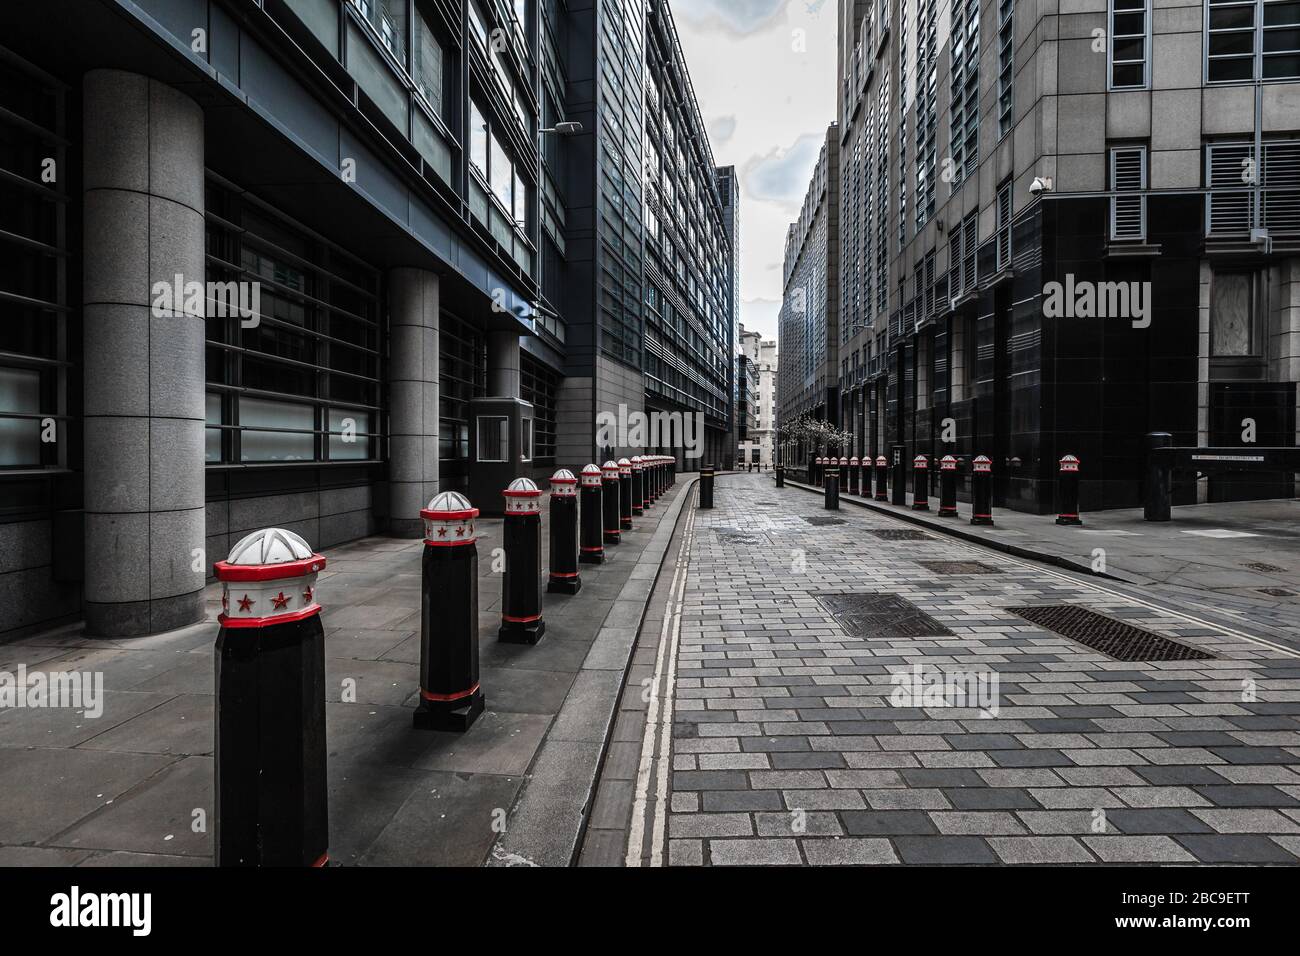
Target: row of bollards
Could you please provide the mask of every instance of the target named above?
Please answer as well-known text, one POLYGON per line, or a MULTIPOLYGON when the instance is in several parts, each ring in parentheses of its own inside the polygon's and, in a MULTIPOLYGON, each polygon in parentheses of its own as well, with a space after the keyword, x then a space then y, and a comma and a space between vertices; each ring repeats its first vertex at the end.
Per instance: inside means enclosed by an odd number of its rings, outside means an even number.
MULTIPOLYGON (((826 509, 837 509, 840 492, 907 507, 906 464, 903 445, 894 445, 892 461, 884 456, 875 458, 817 457, 809 463, 809 482, 823 488, 826 509)), ((1080 526, 1079 491, 1080 460, 1074 455, 1066 455, 1059 461, 1057 525, 1080 526)), ((989 526, 994 524, 992 502, 992 461, 981 454, 971 461, 972 525, 989 526)), ((940 498, 938 517, 957 518, 957 478, 960 462, 955 456, 947 455, 939 461, 940 498)), ((912 462, 912 511, 930 512, 931 458, 919 454, 912 462)), ((777 468, 777 487, 784 487, 783 469, 777 468)))
MULTIPOLYGON (((223 590, 216 651, 215 790, 215 842, 217 866, 324 866, 328 860, 324 633, 316 591, 317 576, 327 564, 299 535, 280 529, 267 529, 244 537, 214 569, 223 590)), ((487 704, 479 679, 479 560, 475 523, 481 513, 459 492, 442 492, 420 513, 424 523, 419 691, 412 724, 418 729, 464 732, 472 725, 487 704)), ((582 469, 581 480, 565 469, 552 476, 549 593, 576 594, 581 590, 580 563, 601 564, 610 546, 676 482, 676 460, 667 456, 639 456, 582 469)), ((535 645, 542 637, 541 491, 531 479, 518 478, 505 491, 503 602, 499 641, 535 645)))

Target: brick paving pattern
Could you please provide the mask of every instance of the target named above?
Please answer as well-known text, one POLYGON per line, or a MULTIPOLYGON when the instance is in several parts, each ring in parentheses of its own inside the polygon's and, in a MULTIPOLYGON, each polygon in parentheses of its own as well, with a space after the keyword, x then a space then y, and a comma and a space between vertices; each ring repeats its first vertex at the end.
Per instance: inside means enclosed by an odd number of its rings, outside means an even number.
MULTIPOLYGON (((1292 653, 1196 623, 1067 575, 931 534, 920 541, 892 541, 870 533, 898 526, 887 517, 846 507, 840 524, 808 523, 827 514, 817 497, 796 489, 776 490, 769 475, 719 478, 714 511, 696 512, 680 611, 667 781, 652 774, 644 818, 633 813, 630 826, 645 829, 641 861, 673 865, 1222 863, 1289 864, 1300 862, 1300 660, 1292 653), (1007 607, 1077 604, 1208 652, 1212 659, 1122 663, 1017 617, 1007 607), (818 595, 867 592, 898 595, 951 631, 953 636, 847 636, 818 595), (933 706, 934 700, 891 702, 891 675, 918 665, 926 676, 957 671, 999 680, 995 717, 974 706, 933 706), (939 575, 918 562, 978 560, 998 573, 939 575), (659 857, 655 858, 655 811, 660 813, 659 857)), ((648 672, 656 635, 643 634, 639 674, 648 672)), ((622 730, 615 746, 639 748, 640 734, 622 730)), ((644 707, 625 699, 623 718, 644 707)))

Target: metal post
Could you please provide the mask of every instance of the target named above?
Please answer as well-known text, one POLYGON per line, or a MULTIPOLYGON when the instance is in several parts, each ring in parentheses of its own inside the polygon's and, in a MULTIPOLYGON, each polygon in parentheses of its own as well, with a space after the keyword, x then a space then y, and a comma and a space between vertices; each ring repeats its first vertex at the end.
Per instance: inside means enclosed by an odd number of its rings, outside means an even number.
POLYGON ((541 538, 540 489, 529 478, 516 478, 503 493, 506 499, 503 538, 505 557, 505 571, 502 589, 502 624, 498 633, 499 640, 506 643, 535 645, 544 637, 545 625, 542 615, 541 578, 541 538))
POLYGON ((479 681, 479 576, 475 524, 480 512, 462 495, 455 492, 442 492, 421 513, 425 530, 425 545, 422 564, 420 695, 413 722, 416 729, 466 732, 485 708, 485 700, 479 681))
POLYGON ((929 512, 930 508, 929 503, 929 458, 924 455, 918 455, 914 460, 913 493, 913 501, 912 510, 929 512))
POLYGON ((1154 453, 1159 449, 1173 446, 1173 436, 1169 432, 1148 433, 1148 448, 1144 510, 1144 520, 1158 522, 1170 521, 1172 516, 1172 469, 1168 459, 1154 453))
POLYGON ((839 469, 837 464, 831 464, 826 467, 824 483, 824 506, 826 510, 839 510, 839 469))
POLYGON ((555 473, 551 479, 550 522, 549 540, 550 566, 547 593, 575 595, 583 588, 579 570, 577 478, 568 470, 562 469, 555 473))
POLYGON ((328 855, 324 633, 315 588, 317 577, 327 562, 298 535, 282 529, 267 529, 245 536, 213 570, 222 584, 222 610, 216 646, 215 829, 216 866, 226 867, 297 867, 324 866, 328 855))
POLYGON ((704 510, 711 510, 714 506, 714 466, 707 463, 701 471, 700 486, 699 509, 704 510))
POLYGON ((1058 489, 1058 516, 1055 524, 1065 526, 1079 526, 1083 524, 1079 512, 1080 460, 1076 457, 1067 453, 1059 462, 1058 489))
POLYGON ((580 562, 586 564, 603 564, 605 560, 602 523, 603 517, 602 473, 599 466, 593 463, 582 468, 580 498, 581 528, 580 551, 580 562))
POLYGON ((604 543, 608 545, 617 545, 621 543, 620 513, 620 472, 618 464, 612 460, 604 463, 602 471, 604 543))
POLYGON ((907 465, 906 452, 906 445, 896 444, 891 447, 892 459, 892 486, 891 503, 897 506, 906 506, 907 465))
POLYGON ((994 524, 992 513, 992 489, 991 460, 987 457, 982 455, 973 460, 972 489, 973 512, 971 521, 972 525, 990 526, 994 524))
POLYGON ((620 497, 620 526, 622 531, 629 531, 633 529, 633 472, 631 461, 625 457, 618 460, 620 497))
POLYGON ((874 499, 879 502, 885 502, 889 501, 888 488, 889 465, 887 457, 880 455, 875 462, 875 490, 874 499))
POLYGON ((957 500, 957 477, 958 463, 956 457, 947 454, 942 460, 940 466, 940 486, 941 496, 940 507, 938 517, 958 517, 957 500))

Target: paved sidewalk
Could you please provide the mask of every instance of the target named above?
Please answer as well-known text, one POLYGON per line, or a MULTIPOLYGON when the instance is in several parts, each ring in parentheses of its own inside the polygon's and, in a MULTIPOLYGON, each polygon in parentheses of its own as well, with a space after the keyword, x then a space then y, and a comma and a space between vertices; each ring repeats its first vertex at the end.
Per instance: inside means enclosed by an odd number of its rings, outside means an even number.
MULTIPOLYGON (((1141 508, 1084 514, 1084 527, 1057 526, 1054 518, 997 509, 994 527, 976 527, 969 524, 970 505, 959 504, 960 519, 937 518, 938 501, 931 499, 932 512, 924 513, 842 494, 844 508, 860 505, 1008 551, 1091 573, 1100 566, 1106 575, 1173 600, 1198 604, 1201 611, 1227 614, 1272 628, 1274 637, 1300 639, 1300 500, 1242 502, 1174 507, 1171 523, 1145 522, 1141 508)), ((825 492, 797 483, 787 482, 821 495, 825 492)))
POLYGON ((639 682, 628 679, 614 740, 633 744, 643 773, 623 800, 603 777, 595 815, 610 814, 582 857, 593 864, 622 862, 630 834, 645 865, 1218 863, 1295 864, 1300 861, 1300 655, 1242 632, 1228 632, 1180 611, 1136 602, 1107 582, 1042 567, 924 531, 920 540, 880 538, 909 526, 859 508, 828 514, 814 497, 799 489, 776 490, 769 477, 742 475, 718 482, 716 511, 696 513, 687 538, 689 562, 680 587, 664 605, 666 646, 643 632, 635 669, 650 668, 656 693, 642 706, 639 682), (1089 608, 1211 655, 1205 659, 1123 662, 1030 623, 1007 608, 1050 604, 1089 608), (896 604, 867 628, 833 615, 834 594, 890 594, 914 606, 896 604), (918 672, 924 680, 962 673, 991 695, 975 706, 952 695, 900 697, 918 672), (939 571, 918 561, 964 562, 939 571))
MULTIPOLYGON (((501 521, 480 521, 480 659, 487 711, 465 736, 415 731, 410 724, 418 685, 421 542, 373 538, 331 550, 319 583, 326 633, 330 859, 349 865, 478 865, 485 862, 499 833, 493 828, 527 788, 533 761, 559 725, 563 735, 601 733, 611 719, 617 685, 603 717, 589 696, 592 665, 623 674, 635 632, 610 643, 640 616, 653 579, 638 562, 664 523, 666 542, 680 497, 690 492, 690 476, 684 476, 611 554, 607 565, 583 568, 584 588, 576 597, 545 595, 547 634, 536 648, 497 643, 502 575, 491 573, 492 550, 501 544, 501 521), (356 681, 356 703, 341 703, 341 686, 348 677, 356 681)), ((209 623, 159 636, 132 640, 90 640, 75 626, 0 646, 0 669, 103 671, 105 713, 95 720, 73 710, 0 709, 0 865, 209 865, 211 861, 214 649, 219 592, 214 585, 208 591, 209 623), (207 828, 194 833, 195 810, 203 811, 207 828)), ((586 786, 595 780, 593 759, 586 786)))

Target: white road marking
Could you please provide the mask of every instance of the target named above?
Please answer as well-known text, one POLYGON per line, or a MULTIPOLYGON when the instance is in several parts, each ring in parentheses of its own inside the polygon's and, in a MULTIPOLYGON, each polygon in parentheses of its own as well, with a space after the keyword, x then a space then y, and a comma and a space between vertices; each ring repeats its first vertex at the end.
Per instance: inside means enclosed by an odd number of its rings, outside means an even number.
POLYGON ((663 689, 663 724, 660 735, 664 752, 659 761, 659 781, 656 790, 656 807, 651 849, 651 866, 662 866, 663 830, 666 810, 672 717, 673 693, 675 686, 676 653, 680 632, 681 608, 696 509, 688 502, 689 512, 678 553, 676 570, 669 591, 656 659, 656 665, 646 717, 625 865, 632 867, 641 867, 646 833, 646 820, 649 790, 656 763, 654 759, 656 732, 660 727, 660 693, 663 689))

